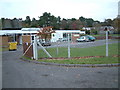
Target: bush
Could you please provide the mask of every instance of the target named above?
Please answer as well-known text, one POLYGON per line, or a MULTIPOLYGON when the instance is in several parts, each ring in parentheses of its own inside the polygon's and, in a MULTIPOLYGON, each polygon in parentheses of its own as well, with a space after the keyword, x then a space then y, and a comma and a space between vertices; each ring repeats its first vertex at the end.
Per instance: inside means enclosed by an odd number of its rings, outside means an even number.
POLYGON ((98 33, 98 31, 96 30, 91 30, 91 33, 95 35, 99 34, 98 33))
POLYGON ((89 35, 90 35, 90 30, 86 30, 85 33, 89 35))

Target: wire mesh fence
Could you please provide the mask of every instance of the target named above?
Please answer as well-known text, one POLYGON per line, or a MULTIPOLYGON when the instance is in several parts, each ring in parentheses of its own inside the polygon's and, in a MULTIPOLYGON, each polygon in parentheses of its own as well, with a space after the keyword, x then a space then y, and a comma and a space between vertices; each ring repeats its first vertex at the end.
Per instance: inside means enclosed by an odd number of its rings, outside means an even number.
MULTIPOLYGON (((70 57, 76 57, 91 56, 104 56, 106 55, 106 51, 105 40, 97 40, 99 41, 89 42, 70 42, 70 57)), ((52 57, 68 57, 69 52, 68 51, 68 46, 69 46, 67 41, 65 42, 57 42, 51 43, 51 46, 44 46, 44 47, 49 53, 52 57)), ((109 50, 109 56, 116 55, 118 55, 119 50, 118 47, 118 40, 109 40, 109 46, 108 44, 109 50)), ((38 58, 46 58, 48 57, 44 51, 39 47, 38 48, 38 58)))

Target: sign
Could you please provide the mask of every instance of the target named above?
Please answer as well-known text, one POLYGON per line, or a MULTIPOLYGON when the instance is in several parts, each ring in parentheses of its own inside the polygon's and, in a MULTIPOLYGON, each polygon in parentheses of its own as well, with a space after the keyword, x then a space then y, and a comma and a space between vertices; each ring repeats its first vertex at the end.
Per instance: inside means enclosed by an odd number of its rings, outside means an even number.
POLYGON ((108 28, 106 27, 105 26, 104 31, 108 31, 108 28))
POLYGON ((74 34, 74 37, 79 37, 79 34, 74 34))

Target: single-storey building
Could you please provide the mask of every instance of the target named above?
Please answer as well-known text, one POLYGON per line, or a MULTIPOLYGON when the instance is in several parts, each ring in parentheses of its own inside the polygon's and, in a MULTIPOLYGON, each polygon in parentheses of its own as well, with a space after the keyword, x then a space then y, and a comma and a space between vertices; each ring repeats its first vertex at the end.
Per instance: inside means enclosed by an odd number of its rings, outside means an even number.
POLYGON ((31 35, 36 34, 39 32, 37 31, 41 29, 39 28, 31 28, 33 29, 29 28, 23 28, 20 30, 0 30, 0 46, 7 47, 8 47, 8 43, 9 44, 8 42, 14 42, 15 40, 18 44, 22 44, 22 35, 31 35))
POLYGON ((65 39, 68 38, 68 32, 70 36, 70 40, 72 41, 75 41, 77 37, 78 39, 80 36, 80 34, 85 34, 85 31, 75 30, 55 30, 55 33, 52 33, 51 42, 55 42, 61 39, 65 39))
MULTIPOLYGON (((20 30, 0 30, 0 40, 1 38, 0 43, 1 45, 7 47, 8 46, 8 42, 12 42, 16 41, 18 44, 22 44, 22 35, 30 35, 37 34, 40 29, 41 31, 41 28, 23 28, 20 30)), ((67 38, 68 38, 68 34, 67 36, 68 32, 70 35, 70 40, 72 40, 72 41, 76 40, 76 38, 80 37, 80 34, 85 34, 85 31, 75 30, 55 30, 55 33, 52 33, 51 38, 51 42, 55 42, 61 38, 64 38, 62 39, 67 38)))

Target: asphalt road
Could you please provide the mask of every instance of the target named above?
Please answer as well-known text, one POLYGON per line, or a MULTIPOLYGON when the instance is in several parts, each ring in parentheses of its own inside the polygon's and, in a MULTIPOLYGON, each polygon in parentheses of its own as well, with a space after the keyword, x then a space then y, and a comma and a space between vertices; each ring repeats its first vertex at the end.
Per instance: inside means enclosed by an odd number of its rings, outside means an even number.
POLYGON ((118 88, 118 67, 98 67, 94 68, 80 67, 64 67, 54 66, 44 65, 32 63, 26 62, 21 60, 20 58, 22 54, 22 49, 20 46, 19 49, 16 51, 4 51, 2 57, 3 55, 2 68, 2 87, 5 88, 118 88))
MULTIPOLYGON (((98 46, 105 45, 106 44, 106 40, 97 40, 93 42, 72 42, 70 43, 70 47, 75 48, 84 48, 98 46)), ((51 46, 47 46, 47 48, 60 47, 67 47, 68 46, 68 42, 60 42, 56 43, 52 43, 52 45, 51 46)), ((119 42, 120 44, 120 41, 118 40, 113 40, 109 39, 108 42, 109 44, 118 43, 119 42)))

